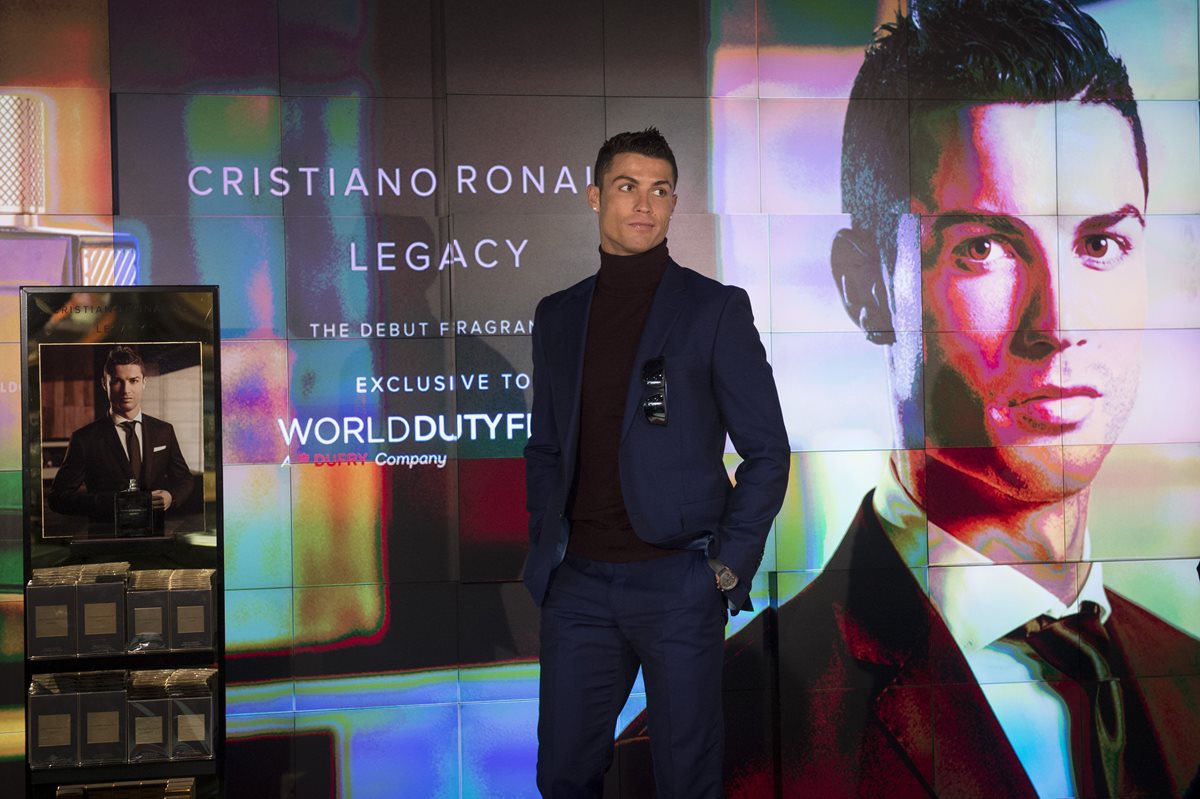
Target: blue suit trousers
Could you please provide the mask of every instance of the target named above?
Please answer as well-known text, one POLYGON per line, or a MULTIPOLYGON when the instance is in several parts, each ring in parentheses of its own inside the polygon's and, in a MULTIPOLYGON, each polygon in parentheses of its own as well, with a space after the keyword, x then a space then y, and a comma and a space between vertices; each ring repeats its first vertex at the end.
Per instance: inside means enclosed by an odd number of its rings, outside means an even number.
POLYGON ((723 729, 721 695, 726 604, 702 551, 683 551, 662 559, 630 563, 605 563, 567 556, 553 573, 541 614, 541 661, 537 780, 543 797, 601 797, 605 773, 612 764, 615 726, 641 666, 646 689, 648 722, 657 793, 660 799, 699 799, 722 796, 723 729))

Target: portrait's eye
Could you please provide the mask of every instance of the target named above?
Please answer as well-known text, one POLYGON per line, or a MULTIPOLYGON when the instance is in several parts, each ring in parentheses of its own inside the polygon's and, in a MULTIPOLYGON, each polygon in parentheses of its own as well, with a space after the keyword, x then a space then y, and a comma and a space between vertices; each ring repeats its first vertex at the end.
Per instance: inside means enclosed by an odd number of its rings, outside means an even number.
POLYGON ((994 237, 988 236, 979 236, 962 241, 953 251, 956 265, 961 269, 968 272, 984 268, 992 268, 1004 260, 1012 257, 1003 242, 994 237))
POLYGON ((1107 233, 1105 234, 1091 234, 1083 236, 1077 243, 1076 248, 1077 255, 1090 267, 1096 269, 1107 269, 1118 263, 1131 248, 1130 244, 1120 237, 1107 233))
POLYGON ((985 233, 981 235, 971 235, 972 231, 966 231, 956 234, 952 231, 949 235, 947 243, 950 247, 949 254, 949 263, 959 270, 971 274, 981 274, 1012 266, 1017 257, 1014 247, 999 233, 985 233))
POLYGON ((1084 241, 1083 245, 1085 254, 1091 257, 1104 257, 1108 252, 1110 244, 1110 239, 1106 236, 1088 236, 1084 241))
POLYGON ((981 261, 987 261, 994 251, 998 249, 995 244, 989 239, 980 238, 971 241, 967 243, 966 252, 967 256, 973 259, 981 261))

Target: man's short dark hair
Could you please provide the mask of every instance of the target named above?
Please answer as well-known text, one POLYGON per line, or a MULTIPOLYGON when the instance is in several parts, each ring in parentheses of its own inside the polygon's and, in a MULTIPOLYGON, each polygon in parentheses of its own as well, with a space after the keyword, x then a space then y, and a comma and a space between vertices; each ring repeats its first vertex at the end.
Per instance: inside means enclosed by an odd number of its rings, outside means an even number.
POLYGON ((136 351, 129 347, 122 345, 118 345, 108 352, 102 373, 110 377, 115 377, 115 367, 119 365, 138 365, 145 375, 145 367, 143 359, 136 351))
POLYGON ((1148 194, 1148 168, 1144 135, 1124 62, 1109 52, 1103 28, 1069 0, 910 0, 910 14, 878 29, 851 91, 843 134, 841 187, 844 211, 852 216, 852 226, 874 236, 890 273, 895 266, 897 225, 901 214, 909 212, 909 198, 918 187, 910 188, 910 116, 942 108, 989 102, 1037 103, 1072 100, 1109 105, 1121 113, 1131 126, 1144 189, 1148 194))
POLYGON ((636 153, 647 157, 668 161, 672 170, 672 187, 677 184, 678 171, 674 154, 662 134, 653 126, 641 131, 619 133, 606 140, 598 152, 593 174, 593 183, 602 189, 602 182, 615 157, 623 153, 636 153))

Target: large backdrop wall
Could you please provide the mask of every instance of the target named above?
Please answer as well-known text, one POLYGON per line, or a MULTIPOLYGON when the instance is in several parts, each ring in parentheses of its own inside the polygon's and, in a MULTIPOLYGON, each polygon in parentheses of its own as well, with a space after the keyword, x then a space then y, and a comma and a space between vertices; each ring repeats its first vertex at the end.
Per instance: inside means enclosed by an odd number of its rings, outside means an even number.
MULTIPOLYGON (((136 268, 121 273, 43 268, 0 238, 0 767, 18 785, 24 756, 22 553, 20 384, 16 285, 121 281, 139 285, 218 284, 220 291, 229 796, 383 797, 532 796, 536 747, 538 616, 519 579, 527 535, 522 450, 530 428, 530 324, 538 298, 590 275, 598 267, 596 223, 584 197, 598 145, 611 133, 657 125, 679 156, 678 206, 668 240, 674 259, 704 274, 746 287, 781 393, 792 451, 790 486, 751 596, 757 609, 778 608, 814 582, 895 449, 922 450, 929 438, 897 417, 886 347, 871 342, 845 310, 829 257, 844 216, 839 172, 847 97, 875 28, 899 12, 899 0, 663 2, 272 0, 165 3, 148 0, 9 0, 0 5, 0 95, 37 96, 45 107, 46 202, 38 226, 106 234, 136 243, 136 268)), ((1048 325, 1090 331, 1141 384, 1115 440, 1062 441, 1059 446, 1113 445, 1091 486, 1088 559, 1103 562, 1104 583, 1194 641, 1200 634, 1200 281, 1200 134, 1197 0, 1110 0, 1086 5, 1128 67, 1145 131, 1151 180, 1144 229, 1144 314, 1048 325)), ((803 670, 772 635, 753 637, 767 667, 726 681, 731 730, 743 707, 767 708, 767 733, 784 757, 803 701, 778 694, 780 674, 803 670)), ((1116 168, 1100 150, 1093 171, 1039 172, 1051 188, 1046 215, 1093 213, 1069 203, 1116 168)), ((1043 134, 1063 160, 1086 145, 1088 131, 1062 124, 1026 134, 1031 160, 1043 134)), ((1151 676, 1196 690, 1200 662, 1182 653, 1151 676)), ((931 431, 942 408, 932 382, 917 415, 931 431)), ((909 564, 919 582, 935 581, 936 559, 926 554, 909 564)), ((1064 278, 1062 295, 1087 308, 1096 302, 1064 278)), ((640 681, 617 732, 645 707, 640 681)), ((946 300, 926 290, 926 338, 955 332, 930 329, 928 308, 946 300)), ((730 620, 730 637, 755 620, 746 612, 730 620)), ((920 282, 894 288, 900 296, 921 297, 920 282)))

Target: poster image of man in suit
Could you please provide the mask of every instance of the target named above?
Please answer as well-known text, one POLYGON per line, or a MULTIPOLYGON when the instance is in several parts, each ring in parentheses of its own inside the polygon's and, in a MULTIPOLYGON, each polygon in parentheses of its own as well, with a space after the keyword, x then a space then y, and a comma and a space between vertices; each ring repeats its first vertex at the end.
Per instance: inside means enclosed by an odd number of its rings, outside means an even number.
POLYGON ((71 435, 65 456, 48 493, 48 504, 53 511, 66 515, 87 517, 92 530, 112 529, 114 494, 128 487, 131 479, 136 479, 140 488, 150 492, 155 509, 167 513, 184 505, 192 491, 193 478, 171 424, 143 412, 142 404, 147 382, 145 362, 136 350, 120 344, 109 350, 99 382, 110 405, 105 416, 74 431, 71 435))

